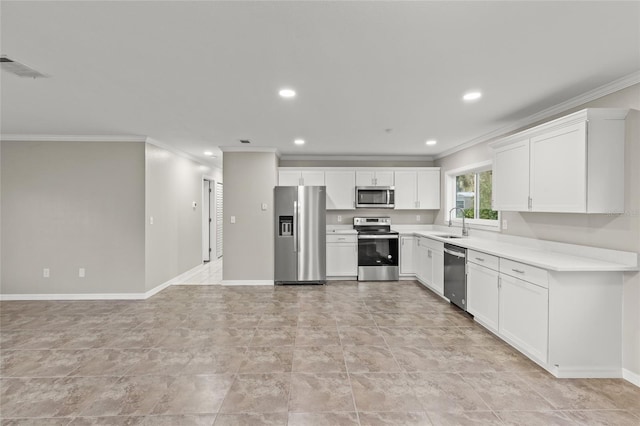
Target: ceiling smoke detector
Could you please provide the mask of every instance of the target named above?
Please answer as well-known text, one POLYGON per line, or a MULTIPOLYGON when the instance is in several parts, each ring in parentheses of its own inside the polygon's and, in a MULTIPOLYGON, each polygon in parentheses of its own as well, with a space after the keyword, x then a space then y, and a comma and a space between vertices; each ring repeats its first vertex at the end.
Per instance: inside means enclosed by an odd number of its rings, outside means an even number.
POLYGON ((50 77, 28 66, 9 58, 5 55, 0 56, 0 57, 0 68, 16 75, 20 77, 34 78, 45 78, 50 77))

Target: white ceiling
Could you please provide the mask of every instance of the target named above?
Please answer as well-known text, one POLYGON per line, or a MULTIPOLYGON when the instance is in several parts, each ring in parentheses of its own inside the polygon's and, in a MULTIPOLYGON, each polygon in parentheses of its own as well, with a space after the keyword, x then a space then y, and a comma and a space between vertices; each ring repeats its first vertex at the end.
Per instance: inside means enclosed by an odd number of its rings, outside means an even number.
POLYGON ((595 88, 640 70, 640 2, 227 2, 132 2, 1 2, 1 53, 52 76, 47 79, 26 79, 1 72, 2 134, 144 135, 204 160, 204 150, 222 146, 240 146, 239 139, 251 139, 253 147, 272 147, 287 155, 436 155, 595 88), (481 89, 485 96, 474 104, 465 104, 460 97, 469 89, 481 89), (293 87, 299 95, 287 101, 276 94, 281 87, 293 87), (293 145, 294 137, 308 141, 303 147, 293 145), (433 148, 423 144, 430 137, 439 141, 433 148))

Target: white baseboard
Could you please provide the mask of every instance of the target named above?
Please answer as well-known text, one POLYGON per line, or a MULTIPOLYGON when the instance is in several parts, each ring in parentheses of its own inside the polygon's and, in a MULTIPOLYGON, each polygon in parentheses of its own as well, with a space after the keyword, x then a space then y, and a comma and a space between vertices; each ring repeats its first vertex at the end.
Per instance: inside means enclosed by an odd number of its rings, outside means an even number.
POLYGON ((135 300, 147 298, 146 293, 80 293, 76 294, 4 294, 0 295, 0 301, 45 301, 68 300, 135 300))
POLYGON ((202 265, 199 265, 143 293, 87 293, 65 294, 0 294, 0 301, 41 301, 48 300, 52 301, 57 300, 144 300, 154 295, 168 287, 181 281, 193 274, 197 272, 202 265))
POLYGON ((623 378, 636 386, 640 387, 640 374, 635 373, 627 369, 622 369, 622 376, 623 378))
POLYGON ((274 280, 223 280, 221 285, 230 286, 265 286, 269 285, 274 286, 274 280))

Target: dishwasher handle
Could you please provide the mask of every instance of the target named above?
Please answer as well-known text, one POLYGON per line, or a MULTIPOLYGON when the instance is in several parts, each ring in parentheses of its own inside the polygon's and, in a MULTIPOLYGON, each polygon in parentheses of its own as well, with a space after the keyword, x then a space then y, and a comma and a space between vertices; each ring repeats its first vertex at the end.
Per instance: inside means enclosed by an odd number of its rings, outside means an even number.
POLYGON ((446 253, 455 256, 459 258, 466 258, 466 254, 463 252, 452 251, 452 250, 445 248, 444 251, 446 253))

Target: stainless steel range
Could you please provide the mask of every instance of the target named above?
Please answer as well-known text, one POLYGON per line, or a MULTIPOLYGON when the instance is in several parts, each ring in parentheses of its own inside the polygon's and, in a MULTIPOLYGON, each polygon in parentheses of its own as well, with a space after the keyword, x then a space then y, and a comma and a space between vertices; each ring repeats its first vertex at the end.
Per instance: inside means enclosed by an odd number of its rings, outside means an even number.
POLYGON ((354 217, 354 228, 358 233, 358 281, 393 281, 399 279, 399 247, 398 243, 399 239, 399 233, 391 230, 391 221, 389 217, 354 217))

